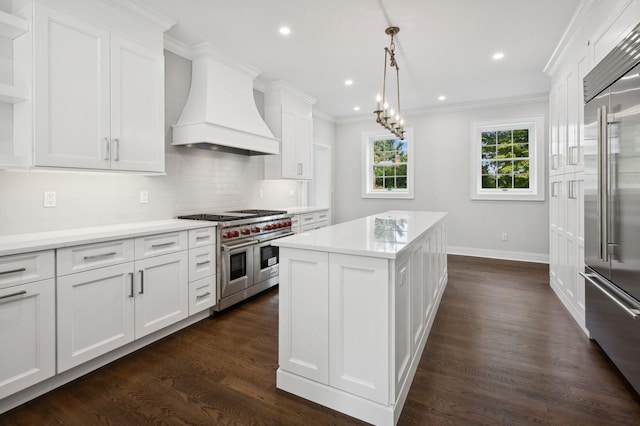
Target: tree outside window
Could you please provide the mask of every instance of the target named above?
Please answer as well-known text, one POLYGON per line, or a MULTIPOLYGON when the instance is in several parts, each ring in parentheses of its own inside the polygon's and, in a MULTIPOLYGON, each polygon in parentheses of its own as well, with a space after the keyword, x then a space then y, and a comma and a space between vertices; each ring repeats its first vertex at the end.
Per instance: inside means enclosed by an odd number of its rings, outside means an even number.
POLYGON ((472 123, 471 142, 471 198, 479 200, 527 200, 540 201, 544 200, 544 116, 532 116, 478 123, 472 123))
POLYGON ((363 161, 362 198, 413 198, 413 165, 412 144, 413 134, 412 129, 407 129, 405 133, 405 139, 401 140, 391 134, 377 133, 366 133, 362 135, 363 147, 363 161))

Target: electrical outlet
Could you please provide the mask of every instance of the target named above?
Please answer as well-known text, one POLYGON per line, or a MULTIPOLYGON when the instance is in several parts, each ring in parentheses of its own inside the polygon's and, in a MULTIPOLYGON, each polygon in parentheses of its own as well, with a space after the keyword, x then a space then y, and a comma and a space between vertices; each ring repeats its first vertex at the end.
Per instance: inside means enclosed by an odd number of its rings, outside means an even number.
POLYGON ((508 239, 508 234, 506 233, 502 233, 501 236, 501 240, 503 241, 507 241, 508 239))
POLYGON ((51 208, 56 207, 56 192, 54 191, 46 191, 44 192, 43 201, 43 207, 46 208, 51 208))
POLYGON ((264 198, 264 192, 261 188, 259 191, 259 197, 260 199, 264 198))
POLYGON ((294 197, 295 195, 295 191, 293 189, 289 189, 289 193, 288 191, 289 197, 294 197))
POLYGON ((148 191, 144 190, 143 190, 141 191, 140 192, 140 203, 143 204, 147 204, 149 201, 149 195, 148 191))

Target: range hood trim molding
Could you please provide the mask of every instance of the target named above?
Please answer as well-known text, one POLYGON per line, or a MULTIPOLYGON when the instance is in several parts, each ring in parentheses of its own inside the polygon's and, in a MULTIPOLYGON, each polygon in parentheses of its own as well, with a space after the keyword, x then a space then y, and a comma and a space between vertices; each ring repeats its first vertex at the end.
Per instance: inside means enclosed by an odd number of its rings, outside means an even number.
POLYGON ((276 138, 271 138, 257 134, 239 130, 214 123, 204 122, 195 123, 177 124, 172 126, 173 132, 173 140, 172 145, 176 146, 189 145, 199 148, 204 148, 205 145, 198 144, 210 144, 214 145, 227 146, 233 149, 265 154, 280 154, 280 140, 276 138), (250 149, 244 142, 248 134, 252 135, 252 141, 254 145, 250 149))

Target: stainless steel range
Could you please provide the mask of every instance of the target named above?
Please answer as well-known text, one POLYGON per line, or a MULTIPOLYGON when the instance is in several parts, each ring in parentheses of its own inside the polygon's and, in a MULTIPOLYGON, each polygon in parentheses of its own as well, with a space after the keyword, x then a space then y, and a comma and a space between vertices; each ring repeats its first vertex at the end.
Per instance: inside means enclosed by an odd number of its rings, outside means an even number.
POLYGON ((270 241, 294 234, 291 230, 291 219, 293 215, 284 211, 262 210, 239 210, 219 213, 179 216, 180 219, 204 220, 217 222, 217 246, 216 265, 218 273, 217 286, 217 303, 213 310, 220 311, 279 283, 279 256, 278 247, 271 245, 270 241))

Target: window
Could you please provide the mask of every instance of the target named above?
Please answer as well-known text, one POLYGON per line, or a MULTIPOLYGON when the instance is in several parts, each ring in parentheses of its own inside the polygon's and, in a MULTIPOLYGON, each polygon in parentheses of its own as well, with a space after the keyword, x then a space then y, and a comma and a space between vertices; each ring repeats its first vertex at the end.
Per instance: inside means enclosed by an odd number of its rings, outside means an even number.
POLYGON ((401 140, 389 133, 365 133, 362 138, 363 148, 363 167, 362 198, 413 198, 413 160, 412 147, 413 133, 411 128, 405 132, 405 139, 401 140))
POLYGON ((534 116, 488 122, 478 122, 472 124, 471 140, 471 198, 479 200, 521 200, 540 201, 544 200, 544 143, 543 136, 544 116, 534 116))

